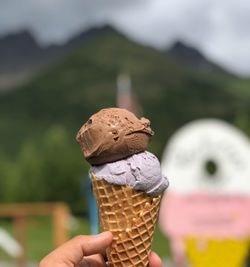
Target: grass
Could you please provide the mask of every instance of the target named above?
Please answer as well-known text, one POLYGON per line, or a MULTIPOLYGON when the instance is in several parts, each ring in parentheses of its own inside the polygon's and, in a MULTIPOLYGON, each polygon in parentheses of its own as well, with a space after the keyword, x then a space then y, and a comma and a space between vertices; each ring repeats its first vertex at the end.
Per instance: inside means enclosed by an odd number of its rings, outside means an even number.
MULTIPOLYGON (((31 261, 38 261, 50 252, 53 248, 53 240, 52 225, 52 221, 50 217, 42 217, 37 218, 31 218, 27 221, 26 238, 26 242, 27 258, 31 261)), ((163 258, 169 255, 169 249, 168 242, 165 238, 160 231, 160 230, 157 226, 156 229, 152 249, 155 251, 163 258)), ((80 234, 90 234, 90 228, 87 219, 83 218, 75 218, 71 224, 70 237, 80 234)), ((0 228, 4 228, 10 233, 14 235, 13 225, 11 221, 5 220, 0 220, 0 228)), ((0 259, 6 261, 14 261, 11 257, 4 252, 2 248, 0 248, 0 259)))
POLYGON ((158 226, 157 226, 155 230, 153 243, 152 246, 152 250, 156 252, 157 252, 158 255, 163 259, 170 256, 170 252, 169 243, 168 239, 163 235, 158 226))
MULTIPOLYGON (((54 248, 53 241, 53 232, 52 221, 50 217, 45 217, 41 218, 32 218, 28 219, 27 223, 26 236, 25 244, 27 253, 27 258, 32 261, 38 261, 50 252, 54 248)), ((87 220, 82 218, 78 218, 74 221, 73 226, 70 231, 70 237, 80 234, 89 234, 89 228, 87 220)), ((14 229, 13 225, 10 221, 4 220, 0 220, 0 228, 3 228, 13 235, 14 235, 14 229)), ((12 260, 12 258, 5 253, 1 247, 0 250, 0 260, 12 260)))

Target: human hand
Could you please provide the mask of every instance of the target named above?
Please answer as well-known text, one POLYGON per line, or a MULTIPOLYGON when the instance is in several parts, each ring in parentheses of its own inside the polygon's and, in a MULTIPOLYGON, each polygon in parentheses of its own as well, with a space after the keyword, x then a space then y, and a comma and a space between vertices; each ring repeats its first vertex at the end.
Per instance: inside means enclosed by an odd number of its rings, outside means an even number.
MULTIPOLYGON (((53 251, 41 261, 39 267, 102 267, 106 266, 104 258, 106 248, 111 244, 113 238, 111 232, 104 232, 98 235, 88 236, 80 235, 70 240, 64 244, 53 251)), ((152 252, 149 259, 149 267, 162 267, 162 263, 159 257, 156 253, 152 252)))

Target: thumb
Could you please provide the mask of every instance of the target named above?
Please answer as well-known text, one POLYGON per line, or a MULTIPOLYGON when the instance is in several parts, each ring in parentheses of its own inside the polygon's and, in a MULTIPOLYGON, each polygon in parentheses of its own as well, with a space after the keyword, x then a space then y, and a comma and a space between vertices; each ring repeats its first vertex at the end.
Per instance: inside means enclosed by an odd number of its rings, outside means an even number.
POLYGON ((55 250, 42 260, 39 267, 55 267, 59 265, 62 266, 73 266, 78 264, 82 260, 84 256, 87 256, 95 254, 104 253, 106 248, 111 244, 112 240, 112 234, 109 232, 103 232, 103 233, 96 235, 91 236, 87 236, 81 235, 74 238, 64 244, 55 250))
POLYGON ((73 239, 72 244, 73 246, 73 242, 75 246, 78 247, 79 253, 81 248, 81 257, 96 254, 104 254, 107 247, 111 244, 113 237, 111 233, 112 232, 104 232, 97 235, 87 236, 79 236, 73 239))

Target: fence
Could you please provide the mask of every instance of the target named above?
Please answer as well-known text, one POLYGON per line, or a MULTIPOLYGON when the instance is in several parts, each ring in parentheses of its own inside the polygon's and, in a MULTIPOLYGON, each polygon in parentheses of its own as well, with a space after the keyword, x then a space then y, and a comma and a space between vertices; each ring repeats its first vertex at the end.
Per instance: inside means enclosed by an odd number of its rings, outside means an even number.
POLYGON ((67 205, 64 203, 58 202, 60 203, 37 203, 7 204, 0 204, 0 218, 9 218, 13 219, 15 237, 21 246, 22 247, 23 253, 17 259, 17 267, 25 267, 27 263, 26 254, 26 241, 25 239, 27 227, 27 221, 28 217, 41 216, 52 216, 53 222, 53 235, 54 245, 58 246, 64 243, 68 238, 68 229, 66 224, 69 221, 70 211, 67 205))

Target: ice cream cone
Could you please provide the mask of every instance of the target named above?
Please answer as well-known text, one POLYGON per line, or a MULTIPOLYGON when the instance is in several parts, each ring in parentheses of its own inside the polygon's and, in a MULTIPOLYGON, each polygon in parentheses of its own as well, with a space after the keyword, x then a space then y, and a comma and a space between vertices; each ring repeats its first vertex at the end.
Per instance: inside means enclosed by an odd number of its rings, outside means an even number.
POLYGON ((148 266, 152 240, 160 205, 161 196, 151 197, 141 191, 137 191, 130 187, 111 184, 101 179, 96 178, 95 174, 91 174, 94 195, 96 199, 99 212, 99 218, 100 226, 102 231, 111 231, 113 234, 113 241, 111 247, 107 250, 108 263, 110 267, 144 267, 148 266))

